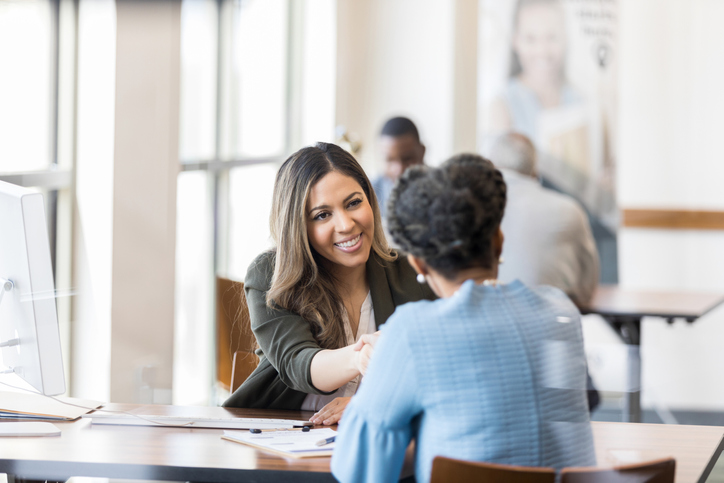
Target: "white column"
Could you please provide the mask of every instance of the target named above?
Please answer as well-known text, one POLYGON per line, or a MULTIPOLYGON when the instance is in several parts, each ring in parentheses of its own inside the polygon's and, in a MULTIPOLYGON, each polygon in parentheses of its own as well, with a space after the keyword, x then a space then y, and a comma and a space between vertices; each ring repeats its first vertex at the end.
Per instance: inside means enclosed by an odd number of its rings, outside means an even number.
POLYGON ((453 149, 455 153, 466 152, 476 152, 477 148, 476 133, 477 129, 478 57, 478 2, 473 0, 455 0, 454 54, 454 85, 453 140, 453 149))
MULTIPOLYGON (((724 64, 714 61, 724 56, 724 32, 719 25, 724 12, 724 3, 701 0, 682 2, 644 0, 635 2, 621 1, 619 117, 620 159, 617 163, 618 198, 621 208, 724 210, 721 182, 724 177, 724 144, 721 139, 721 115, 724 105, 721 87, 724 82, 724 64)), ((724 360, 721 343, 724 338, 724 306, 689 324, 679 321, 670 326, 660 319, 645 319, 642 328, 642 403, 644 407, 661 406, 672 409, 722 410, 724 406, 724 385, 719 383, 724 360)), ((619 233, 619 269, 621 285, 637 289, 724 292, 724 232, 713 230, 679 230, 620 228, 619 233)))
POLYGON ((180 45, 180 2, 172 0, 124 0, 116 3, 117 21, 114 169, 113 247, 111 358, 111 401, 170 403, 173 360, 176 188, 179 165, 178 156, 180 45))
POLYGON ((143 402, 170 403, 173 359, 176 186, 179 168, 178 155, 180 44, 180 2, 171 0, 126 0, 118 2, 81 2, 80 14, 78 111, 77 201, 75 283, 78 293, 74 301, 73 369, 74 395, 118 402, 143 402))

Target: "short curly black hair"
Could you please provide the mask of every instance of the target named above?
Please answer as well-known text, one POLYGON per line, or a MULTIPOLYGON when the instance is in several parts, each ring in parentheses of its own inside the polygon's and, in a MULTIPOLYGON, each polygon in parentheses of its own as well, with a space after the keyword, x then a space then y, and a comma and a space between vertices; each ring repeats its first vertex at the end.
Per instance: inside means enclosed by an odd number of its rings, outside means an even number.
POLYGON ((462 269, 474 267, 492 268, 495 262, 492 242, 503 217, 506 201, 506 186, 502 175, 489 160, 475 154, 461 154, 451 158, 438 168, 415 166, 405 171, 392 192, 388 207, 388 231, 403 251, 422 259, 432 268, 451 280, 462 269))

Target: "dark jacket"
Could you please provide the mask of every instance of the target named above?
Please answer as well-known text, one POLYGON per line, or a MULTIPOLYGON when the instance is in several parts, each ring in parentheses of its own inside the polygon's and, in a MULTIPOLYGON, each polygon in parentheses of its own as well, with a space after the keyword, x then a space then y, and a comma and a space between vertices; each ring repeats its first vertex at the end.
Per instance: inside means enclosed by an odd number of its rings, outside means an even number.
MULTIPOLYGON (((245 291, 250 314, 251 326, 260 348, 256 352, 260 359, 258 367, 240 387, 222 405, 228 407, 282 409, 299 410, 308 393, 324 395, 332 394, 314 388, 311 379, 311 361, 315 354, 322 349, 314 339, 309 323, 299 315, 286 310, 269 308, 266 304, 266 293, 270 288, 274 265, 275 252, 271 251, 262 254, 250 265, 245 281, 245 291)), ((416 280, 416 274, 403 255, 392 262, 384 262, 372 252, 366 266, 377 329, 391 316, 397 306, 422 299, 434 299, 434 295, 427 285, 421 285, 416 280)))

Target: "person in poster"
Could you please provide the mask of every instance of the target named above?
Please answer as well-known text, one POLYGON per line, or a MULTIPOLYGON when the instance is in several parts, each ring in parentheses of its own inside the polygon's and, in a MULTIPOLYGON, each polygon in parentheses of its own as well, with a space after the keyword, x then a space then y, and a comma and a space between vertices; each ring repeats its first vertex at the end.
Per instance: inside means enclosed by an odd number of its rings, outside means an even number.
MULTIPOLYGON (((617 218, 613 185, 613 153, 608 124, 611 120, 609 113, 613 104, 611 50, 615 29, 615 1, 602 7, 600 2, 549 0, 518 0, 514 2, 487 2, 482 17, 509 41, 504 43, 488 37, 483 49, 486 77, 480 80, 485 108, 482 135, 490 141, 502 134, 513 131, 523 133, 534 142, 539 154, 541 176, 544 185, 561 191, 579 200, 589 210, 600 253, 613 253, 613 258, 605 265, 615 267, 615 233, 617 218)), ((604 280, 615 282, 618 274, 604 271, 604 280)))
POLYGON ((511 56, 509 77, 502 95, 496 99, 492 106, 492 127, 501 130, 514 130, 532 138, 536 137, 537 131, 536 124, 542 111, 559 107, 575 105, 581 102, 581 96, 566 80, 565 66, 566 46, 564 13, 558 0, 522 0, 517 3, 514 13, 511 56))

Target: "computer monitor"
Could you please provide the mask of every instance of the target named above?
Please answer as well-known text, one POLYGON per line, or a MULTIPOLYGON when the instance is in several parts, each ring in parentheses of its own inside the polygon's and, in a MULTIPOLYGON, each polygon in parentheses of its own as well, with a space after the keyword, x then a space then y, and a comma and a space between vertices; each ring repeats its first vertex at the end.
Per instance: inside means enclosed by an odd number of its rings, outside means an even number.
POLYGON ((5 372, 13 372, 42 394, 50 396, 62 394, 66 391, 56 306, 53 272, 43 197, 39 192, 0 181, 0 345, 5 372))

